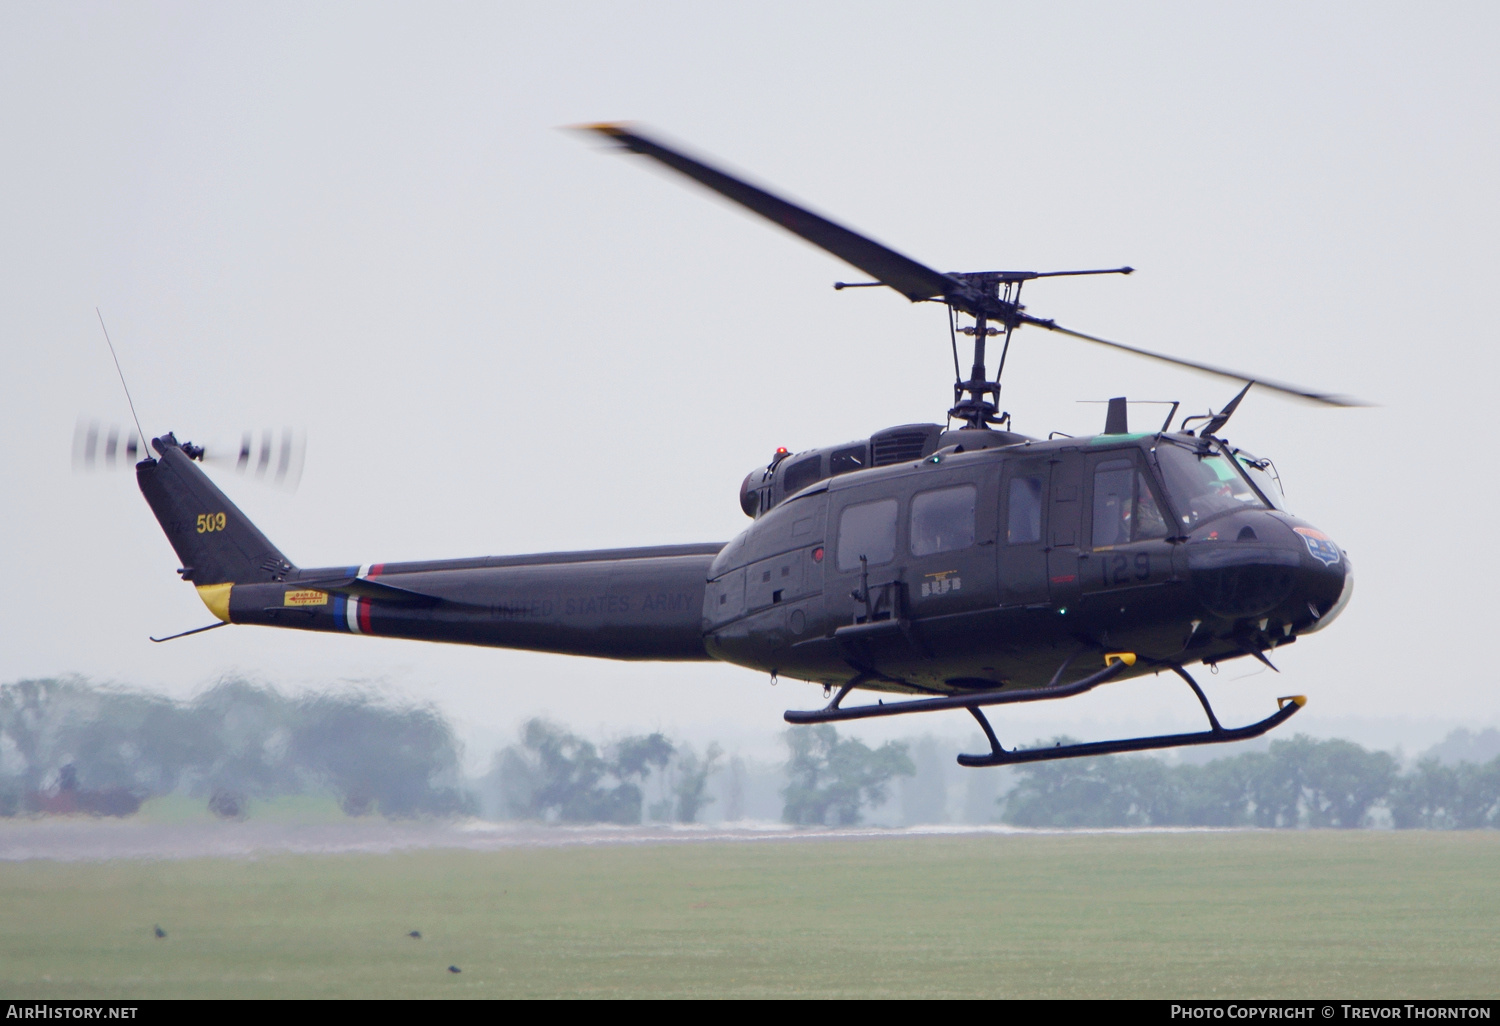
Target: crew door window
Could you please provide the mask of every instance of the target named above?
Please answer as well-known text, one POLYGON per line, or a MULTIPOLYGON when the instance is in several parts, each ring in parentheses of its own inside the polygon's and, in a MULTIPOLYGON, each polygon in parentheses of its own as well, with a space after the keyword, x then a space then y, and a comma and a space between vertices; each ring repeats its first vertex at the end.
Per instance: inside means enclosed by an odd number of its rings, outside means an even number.
POLYGON ((1143 476, 1132 459, 1118 459, 1100 463, 1095 469, 1093 495, 1093 523, 1092 544, 1095 549, 1111 547, 1148 539, 1165 538, 1168 532, 1166 522, 1143 476))
POLYGON ((891 562, 895 557, 898 503, 894 497, 850 506, 841 513, 836 557, 838 571, 859 570, 862 556, 872 566, 891 562))
POLYGON ((1042 501, 1045 480, 1041 474, 1013 476, 1009 482, 1007 500, 1007 544, 1033 544, 1041 541, 1042 501))

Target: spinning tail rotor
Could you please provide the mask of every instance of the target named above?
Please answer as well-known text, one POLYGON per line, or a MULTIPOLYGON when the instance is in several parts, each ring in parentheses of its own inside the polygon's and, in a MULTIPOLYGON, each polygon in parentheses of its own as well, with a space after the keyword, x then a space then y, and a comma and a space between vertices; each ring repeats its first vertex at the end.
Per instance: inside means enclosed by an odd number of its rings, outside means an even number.
MULTIPOLYGON (((298 486, 305 461, 306 439, 304 434, 289 428, 242 432, 238 441, 211 441, 204 445, 186 444, 183 449, 193 458, 290 491, 298 486)), ((115 424, 102 424, 97 420, 80 419, 75 429, 72 452, 74 469, 81 472, 131 470, 137 461, 151 455, 146 444, 133 429, 115 424)))

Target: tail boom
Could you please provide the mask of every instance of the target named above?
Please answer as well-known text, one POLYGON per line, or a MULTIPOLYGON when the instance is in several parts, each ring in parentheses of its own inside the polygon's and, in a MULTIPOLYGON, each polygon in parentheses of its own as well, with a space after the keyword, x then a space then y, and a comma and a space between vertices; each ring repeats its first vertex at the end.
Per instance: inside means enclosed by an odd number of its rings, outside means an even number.
POLYGON ((223 622, 641 660, 710 660, 704 645, 703 607, 709 566, 723 543, 312 569, 297 569, 204 474, 191 457, 194 450, 169 434, 151 441, 160 456, 137 464, 138 484, 182 563, 180 575, 195 586, 208 609, 223 622))
POLYGON ((300 571, 280 583, 235 585, 228 595, 229 622, 636 660, 709 660, 703 641, 702 611, 709 566, 720 545, 703 545, 529 557, 499 557, 489 566, 474 566, 472 561, 454 561, 458 565, 388 564, 379 568, 336 568, 300 571), (564 562, 548 561, 559 555, 570 557, 564 562))

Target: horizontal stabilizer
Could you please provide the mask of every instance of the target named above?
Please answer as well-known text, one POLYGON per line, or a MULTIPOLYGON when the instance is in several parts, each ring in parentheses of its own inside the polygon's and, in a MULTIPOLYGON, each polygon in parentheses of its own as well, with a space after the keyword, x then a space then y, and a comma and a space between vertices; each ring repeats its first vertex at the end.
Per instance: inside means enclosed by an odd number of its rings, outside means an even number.
POLYGON ((323 580, 298 578, 297 587, 317 590, 391 604, 420 607, 428 607, 436 605, 443 600, 437 597, 397 587, 384 583, 355 576, 323 580))

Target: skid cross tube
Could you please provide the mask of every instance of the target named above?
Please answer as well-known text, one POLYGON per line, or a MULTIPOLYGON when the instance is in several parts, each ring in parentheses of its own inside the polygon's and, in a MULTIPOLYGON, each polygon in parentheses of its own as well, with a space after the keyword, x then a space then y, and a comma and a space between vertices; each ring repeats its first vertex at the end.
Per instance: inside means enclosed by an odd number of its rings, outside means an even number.
POLYGON ((801 725, 955 709, 976 709, 981 706, 1006 704, 1064 698, 1083 693, 1119 675, 1127 666, 1118 660, 1101 670, 1069 685, 1012 691, 996 691, 896 702, 888 704, 839 708, 836 703, 845 696, 842 690, 833 704, 818 710, 789 710, 784 713, 785 722, 801 725))
POLYGON ((1119 675, 1127 666, 1124 660, 1116 659, 1103 669, 1067 685, 1011 691, 994 691, 844 708, 839 705, 852 689, 871 677, 863 674, 842 687, 829 705, 818 710, 787 710, 783 717, 788 723, 803 725, 963 708, 976 718, 993 750, 987 755, 960 754, 956 760, 965 767, 996 766, 1237 741, 1258 737, 1286 721, 1306 703, 1303 696, 1278 697, 1278 710, 1269 717, 1240 728, 1225 728, 1220 724, 1203 690, 1180 664, 1170 667, 1190 686, 1209 720, 1209 731, 1119 739, 1022 750, 1004 750, 980 707, 1064 698, 1081 694, 1119 675))

